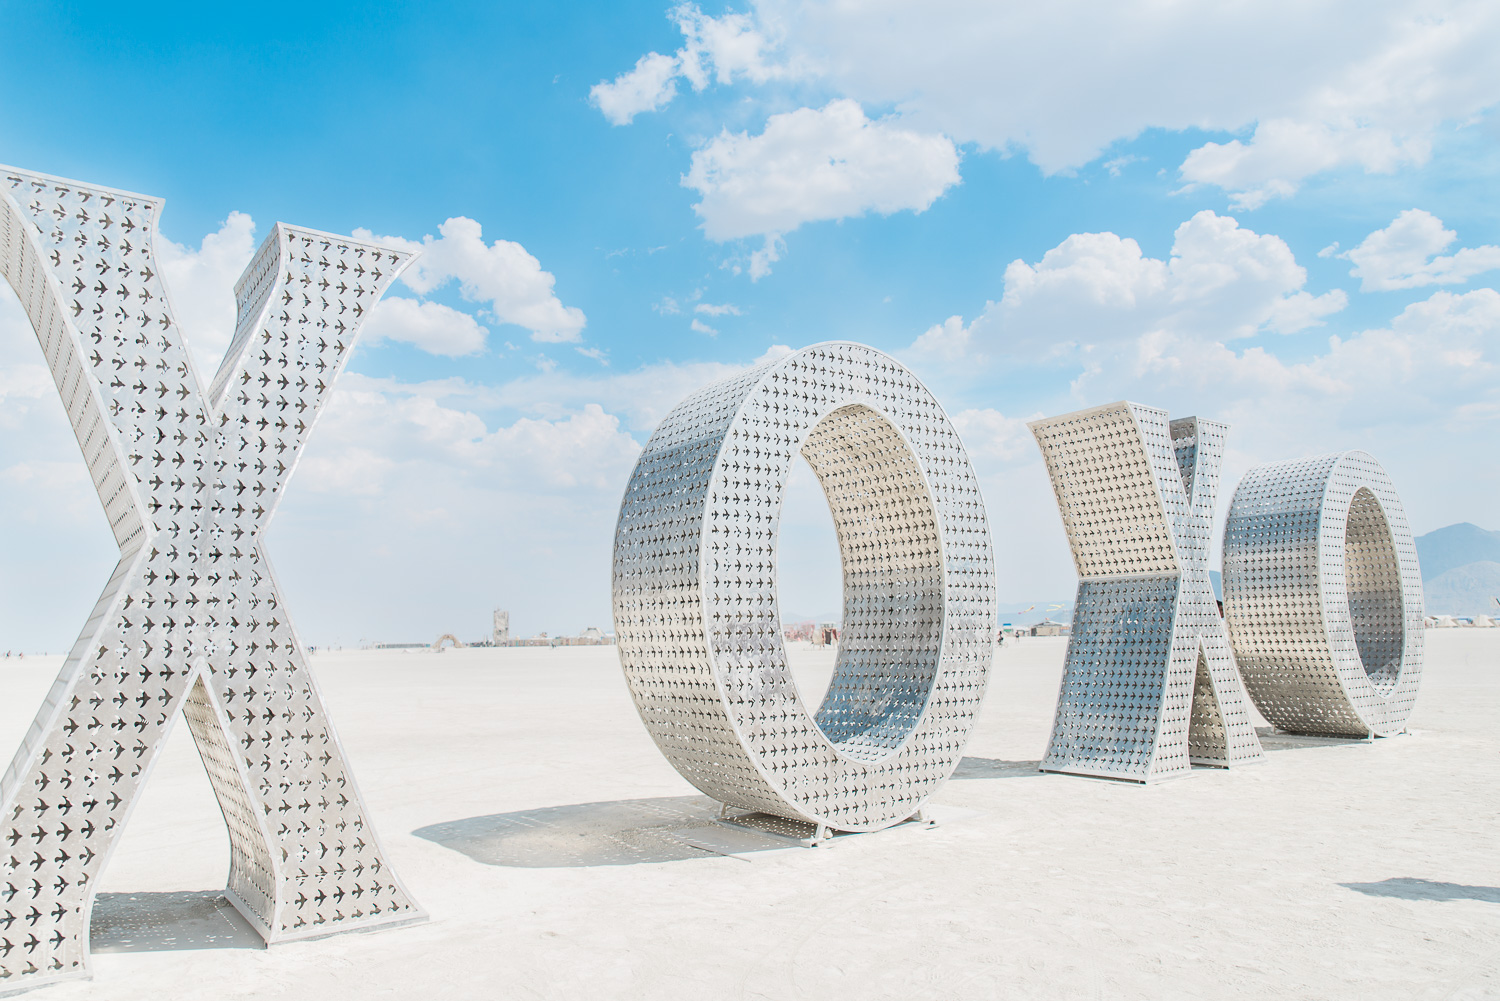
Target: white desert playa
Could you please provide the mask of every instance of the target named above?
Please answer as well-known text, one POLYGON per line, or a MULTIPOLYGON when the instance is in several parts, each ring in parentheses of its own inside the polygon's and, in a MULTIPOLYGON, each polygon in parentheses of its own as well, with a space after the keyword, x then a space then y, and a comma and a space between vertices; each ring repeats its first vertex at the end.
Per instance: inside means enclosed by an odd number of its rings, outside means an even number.
MULTIPOLYGON (((1450 629, 1430 634, 1423 690, 1406 735, 1369 742, 1275 735, 1259 720, 1264 763, 1146 787, 1040 773, 1063 667, 1065 638, 1010 641, 996 653, 988 697, 961 766, 932 800, 939 826, 902 825, 876 834, 844 835, 811 850, 713 822, 716 807, 677 774, 641 727, 611 647, 315 654, 312 665, 392 862, 432 917, 428 924, 262 948, 259 937, 218 901, 230 860, 225 826, 186 727, 177 725, 100 882, 92 932, 95 979, 44 987, 36 998, 128 1001, 168 997, 393 998, 1164 998, 1483 998, 1500 996, 1500 879, 1493 852, 1500 816, 1492 769, 1500 748, 1500 632, 1450 629)), ((0 739, 16 745, 58 667, 57 658, 0 659, 0 739)), ((832 651, 791 644, 800 685, 827 683, 832 651)))

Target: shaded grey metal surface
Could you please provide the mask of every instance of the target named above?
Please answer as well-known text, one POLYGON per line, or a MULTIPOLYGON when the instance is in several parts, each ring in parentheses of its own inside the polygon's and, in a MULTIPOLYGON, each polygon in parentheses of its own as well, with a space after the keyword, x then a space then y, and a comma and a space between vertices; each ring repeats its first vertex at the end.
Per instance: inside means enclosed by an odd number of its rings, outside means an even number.
POLYGON ((213 949, 264 949, 266 943, 221 891, 167 891, 136 893, 101 893, 97 895, 90 926, 90 949, 93 954, 213 949))
POLYGON ((1165 411, 1122 401, 1029 424, 1045 458, 1080 580, 1054 728, 1040 769, 1145 782, 1187 772, 1193 763, 1226 767, 1261 760, 1262 753, 1208 577, 1209 546, 1226 426, 1192 417, 1169 422, 1165 411))
MULTIPOLYGON (((716 854, 711 848, 698 846, 678 835, 683 831, 708 831, 716 825, 718 805, 701 796, 690 795, 561 805, 449 821, 416 829, 413 834, 487 865, 526 868, 550 868, 627 865, 701 859, 716 854)), ((782 847, 767 840, 765 848, 782 847)))
MULTIPOLYGON (((694 795, 549 806, 504 814, 465 818, 416 829, 413 834, 487 865, 526 868, 614 866, 669 863, 729 856, 747 860, 776 852, 811 847, 829 836, 819 837, 820 825, 763 813, 738 814, 705 797, 694 795)), ((949 808, 941 816, 960 819, 974 812, 949 808)))
POLYGON ((613 599, 620 658, 633 698, 650 734, 673 765, 702 792, 725 804, 846 831, 876 830, 906 820, 948 779, 960 758, 985 689, 993 648, 995 612, 993 560, 982 499, 964 448, 938 402, 901 363, 861 344, 829 343, 803 349, 691 394, 666 417, 648 441, 625 492, 614 543, 613 599), (800 451, 816 473, 832 510, 843 559, 844 619, 836 669, 817 713, 805 707, 787 663, 776 596, 776 543, 781 504, 792 462, 800 451))
POLYGON ((1373 457, 1359 450, 1255 466, 1241 481, 1232 501, 1224 535, 1223 590, 1226 620, 1239 668, 1252 699, 1266 719, 1286 732, 1348 736, 1388 735, 1402 731, 1415 705, 1422 668, 1424 639, 1422 582, 1415 545, 1401 502, 1388 475, 1373 457))
POLYGON ((213 384, 204 391, 174 318, 153 249, 162 202, 152 198, 0 166, 0 269, 16 291, 35 329, 122 554, 119 563, 0 785, 0 963, 0 991, 86 973, 93 889, 179 710, 187 718, 229 829, 232 865, 225 896, 268 943, 421 917, 386 864, 262 549, 261 536, 361 325, 410 255, 328 234, 276 225, 236 287, 239 313, 235 335, 213 384))

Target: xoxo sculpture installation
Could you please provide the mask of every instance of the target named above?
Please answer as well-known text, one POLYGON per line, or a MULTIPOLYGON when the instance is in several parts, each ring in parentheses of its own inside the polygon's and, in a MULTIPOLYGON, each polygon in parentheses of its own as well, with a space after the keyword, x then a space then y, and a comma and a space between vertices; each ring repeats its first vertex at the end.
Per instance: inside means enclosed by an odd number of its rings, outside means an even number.
POLYGON ((877 830, 910 818, 956 768, 985 690, 995 634, 993 562, 984 507, 966 453, 940 405, 912 374, 892 358, 855 343, 829 343, 806 348, 694 393, 677 406, 652 433, 624 495, 615 539, 613 581, 618 650, 631 693, 648 731, 671 763, 702 792, 728 805, 849 831, 877 830), (791 466, 800 451, 816 473, 832 510, 844 564, 844 619, 836 670, 820 709, 814 714, 805 706, 787 665, 776 597, 776 545, 781 504, 791 466))
POLYGON ((1031 423, 1050 475, 1080 580, 1054 728, 1042 769, 1146 782, 1188 771, 1193 763, 1229 767, 1261 759, 1262 753, 1208 578, 1209 545, 1226 426, 1192 417, 1169 422, 1166 412, 1124 401, 1031 423))
POLYGON ((232 861, 226 896, 269 943, 422 917, 386 863, 262 551, 262 533, 361 325, 409 256, 340 237, 277 225, 237 285, 238 324, 224 361, 206 393, 197 379, 153 255, 160 200, 0 166, 0 268, 21 299, 43 348, 122 555, 0 787, 0 990, 84 974, 94 887, 179 708, 187 718, 229 829, 232 861))
POLYGON ((1288 732, 1363 737, 1399 733, 1413 710, 1423 665, 1423 592, 1415 545, 1399 498, 1383 467, 1366 452, 1350 451, 1259 466, 1247 473, 1235 492, 1225 529, 1223 581, 1225 616, 1237 661, 1254 704, 1271 723, 1288 732))

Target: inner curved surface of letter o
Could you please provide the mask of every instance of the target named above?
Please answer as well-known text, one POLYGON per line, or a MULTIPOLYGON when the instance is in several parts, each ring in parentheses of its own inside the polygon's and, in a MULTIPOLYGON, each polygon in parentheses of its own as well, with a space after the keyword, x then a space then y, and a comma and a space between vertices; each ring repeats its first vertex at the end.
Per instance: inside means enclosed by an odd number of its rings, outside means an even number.
POLYGON ((1231 504, 1224 535, 1223 592, 1225 618, 1237 663, 1252 699, 1269 722, 1288 732, 1363 737, 1401 732, 1414 708, 1422 669, 1424 637, 1422 584, 1415 545, 1401 502, 1387 473, 1373 457, 1360 450, 1255 466, 1240 482, 1231 504))
POLYGON ((622 501, 614 548, 613 599, 619 657, 634 701, 649 732, 668 760, 702 792, 729 805, 851 831, 876 830, 906 820, 947 780, 959 762, 984 694, 993 651, 995 610, 993 555, 983 503, 967 453, 934 396, 898 361, 863 345, 835 342, 802 349, 687 396, 662 422, 644 448, 622 501), (803 702, 789 668, 776 597, 776 546, 781 504, 793 463, 800 452, 816 472, 833 514, 843 563, 844 615, 835 673, 816 713, 803 702))

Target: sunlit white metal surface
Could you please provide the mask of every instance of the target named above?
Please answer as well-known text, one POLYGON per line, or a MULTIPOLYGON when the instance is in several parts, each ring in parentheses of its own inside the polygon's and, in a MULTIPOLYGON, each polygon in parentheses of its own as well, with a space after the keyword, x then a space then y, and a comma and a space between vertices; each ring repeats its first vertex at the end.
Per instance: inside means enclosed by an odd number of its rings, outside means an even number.
POLYGON ((1415 545, 1401 502, 1388 475, 1374 458, 1361 450, 1262 465, 1248 472, 1235 491, 1224 535, 1223 589, 1226 619, 1239 668, 1252 699, 1266 719, 1287 732, 1351 736, 1388 735, 1402 730, 1414 707, 1421 676, 1424 639, 1422 582, 1415 545))
POLYGON ((614 550, 614 610, 620 657, 632 695, 650 733, 672 764, 700 790, 726 804, 849 831, 876 830, 911 817, 957 766, 984 692, 993 648, 994 602, 993 560, 983 504, 965 450, 938 402, 901 363, 857 343, 828 343, 801 350, 694 393, 677 406, 653 433, 632 475, 622 504, 614 550), (844 617, 835 673, 817 714, 808 711, 788 669, 776 597, 776 550, 780 508, 791 466, 800 451, 816 473, 832 510, 844 564, 844 617))
POLYGON ((196 375, 153 254, 161 200, 0 166, 0 270, 16 290, 37 334, 121 551, 121 559, 0 786, 0 991, 86 973, 93 889, 178 710, 186 716, 230 831, 231 868, 226 895, 269 942, 415 919, 421 915, 386 864, 264 554, 260 538, 363 321, 409 256, 337 236, 277 225, 236 287, 240 315, 232 345, 206 394, 196 375))
POLYGON ((1187 772, 1193 763, 1226 767, 1260 760, 1262 752, 1207 575, 1209 547, 1226 426, 1193 417, 1169 422, 1167 412, 1125 401, 1031 423, 1049 472, 1080 579, 1062 686, 1049 747, 1041 769, 1145 782, 1187 772))

